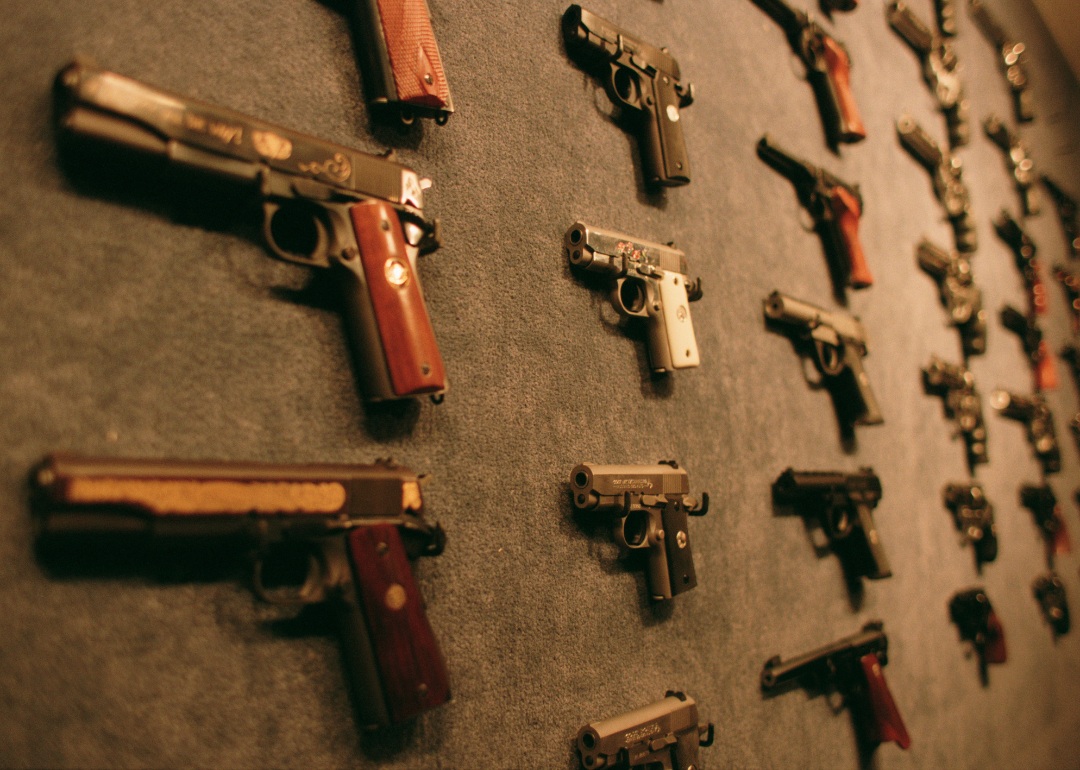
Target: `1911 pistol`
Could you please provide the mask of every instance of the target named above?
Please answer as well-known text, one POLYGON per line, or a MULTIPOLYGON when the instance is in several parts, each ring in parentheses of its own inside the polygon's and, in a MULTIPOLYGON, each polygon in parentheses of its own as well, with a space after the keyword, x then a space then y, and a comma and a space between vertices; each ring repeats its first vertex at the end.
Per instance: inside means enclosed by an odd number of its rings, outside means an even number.
POLYGON ((972 544, 975 552, 977 566, 996 559, 998 547, 993 507, 979 484, 967 482, 946 485, 943 494, 944 502, 953 514, 957 528, 962 534, 964 541, 972 544))
POLYGON ((862 359, 868 352, 867 334, 859 320, 846 314, 832 313, 774 291, 764 300, 764 312, 767 319, 795 329, 799 336, 812 342, 814 346, 815 363, 822 375, 833 388, 834 398, 842 421, 863 425, 882 424, 884 420, 862 364, 862 359))
POLYGON ((782 0, 752 0, 784 29, 792 49, 805 65, 808 79, 813 87, 829 144, 854 143, 865 139, 866 130, 856 105, 850 85, 850 59, 845 48, 828 34, 807 12, 795 9, 782 0))
POLYGON ((441 58, 432 28, 427 0, 352 0, 353 10, 351 16, 356 49, 368 94, 368 105, 374 114, 410 125, 417 116, 434 118, 439 125, 445 124, 454 110, 441 58))
POLYGON ((823 242, 828 257, 840 284, 858 289, 872 285, 873 281, 858 234, 859 220, 863 210, 863 200, 858 186, 845 182, 822 168, 791 155, 782 149, 767 134, 758 141, 757 152, 760 158, 791 181, 795 188, 800 202, 814 219, 816 229, 823 242))
POLYGON ((1000 389, 993 392, 991 402, 992 407, 1004 416, 1024 423, 1029 441, 1045 473, 1055 473, 1061 470, 1061 459, 1051 412, 1045 398, 1038 394, 1026 397, 1015 394, 1000 389))
POLYGON ((449 700, 449 685, 443 661, 407 557, 440 554, 446 541, 441 527, 424 521, 419 476, 386 460, 373 465, 314 464, 302 465, 115 459, 52 455, 35 468, 31 476, 32 504, 43 553, 63 554, 65 548, 83 552, 89 542, 118 542, 128 550, 146 550, 170 542, 195 556, 206 543, 227 544, 254 555, 253 590, 266 601, 285 604, 330 603, 336 616, 345 666, 354 689, 357 712, 362 725, 385 725, 401 722, 449 700))
POLYGON ((895 121, 901 145, 930 173, 934 193, 953 226, 956 249, 965 254, 974 253, 977 249, 977 236, 974 221, 970 212, 970 199, 968 191, 962 180, 962 163, 960 158, 945 151, 920 127, 910 115, 903 115, 895 121))
POLYGON ((589 62, 597 62, 607 70, 604 83, 611 100, 639 115, 641 127, 639 143, 643 162, 643 171, 647 184, 671 187, 690 183, 688 156, 683 136, 680 110, 693 102, 693 84, 683 83, 678 63, 666 48, 655 47, 573 3, 562 16, 562 28, 568 50, 589 62))
POLYGON ((829 540, 832 548, 852 576, 865 576, 871 579, 888 578, 892 573, 878 534, 872 513, 882 495, 881 482, 871 468, 862 468, 857 473, 796 471, 790 467, 781 474, 772 487, 774 500, 779 503, 798 506, 803 514, 816 517, 829 540))
POLYGON ((969 0, 968 5, 970 15, 983 34, 998 51, 1001 57, 1000 67, 1009 85, 1013 97, 1016 119, 1020 122, 1027 122, 1034 119, 1033 96, 1025 69, 1026 59, 1026 49, 1023 43, 1011 41, 1005 31, 990 14, 981 0, 969 0))
POLYGON ((263 208, 263 234, 272 255, 290 262, 331 270, 341 291, 346 326, 365 399, 374 401, 444 393, 446 386, 445 372, 421 291, 416 265, 418 254, 438 247, 438 225, 422 217, 422 182, 412 170, 386 159, 363 153, 250 118, 233 111, 160 91, 130 78, 77 61, 60 70, 55 82, 58 129, 66 148, 84 153, 80 140, 118 148, 167 168, 211 178, 218 186, 238 189, 263 208))
POLYGON ((988 462, 987 447, 987 436, 980 397, 975 387, 974 375, 963 365, 950 364, 933 355, 930 363, 923 371, 924 385, 927 392, 943 397, 946 415, 955 421, 958 429, 964 437, 969 467, 988 462))
POLYGON ((1034 169, 1034 165, 1026 146, 1015 132, 1011 131, 1005 124, 994 115, 990 115, 983 122, 985 133, 1004 153, 1007 167, 1013 178, 1014 183, 1020 198, 1023 216, 1031 216, 1039 214, 1041 209, 1036 184, 1038 177, 1034 169))
POLYGON ((1007 652, 1003 627, 984 590, 980 588, 972 588, 953 595, 949 605, 950 618, 957 626, 962 640, 971 643, 979 657, 980 676, 984 685, 988 682, 987 664, 999 664, 1007 662, 1007 652))
POLYGON ((664 600, 694 588, 697 584, 688 529, 688 516, 703 516, 708 512, 709 496, 704 492, 700 503, 689 496, 689 475, 672 460, 654 465, 605 465, 582 463, 573 468, 570 479, 574 505, 577 510, 609 516, 613 521, 615 541, 622 547, 631 550, 648 549, 648 578, 651 596, 655 600, 664 600))
POLYGON ((685 253, 671 246, 635 239, 623 234, 575 222, 564 237, 565 249, 571 264, 586 271, 608 276, 615 280, 610 296, 612 304, 622 318, 642 318, 647 324, 648 354, 652 370, 658 373, 699 366, 700 360, 688 304, 702 297, 701 278, 690 280, 685 253))
POLYGON ((776 656, 767 661, 761 673, 761 686, 766 692, 775 690, 789 682, 800 681, 806 686, 840 692, 850 709, 861 734, 870 743, 876 744, 886 741, 894 741, 903 749, 908 749, 911 741, 883 674, 883 668, 887 663, 888 640, 881 621, 872 621, 864 626, 862 631, 810 652, 785 661, 776 656))
POLYGON ((1051 487, 1046 484, 1040 485, 1024 484, 1020 491, 1020 501, 1023 506, 1029 509, 1043 538, 1046 548, 1048 562, 1052 565, 1054 555, 1071 552, 1071 545, 1059 503, 1051 487))
POLYGON ((668 691, 664 699, 617 716, 588 723, 579 730, 576 742, 582 765, 587 770, 647 770, 660 767, 666 770, 698 770, 701 766, 698 757, 698 748, 712 746, 714 735, 713 723, 699 723, 698 709, 694 700, 680 692, 668 691))
POLYGON ((960 67, 952 45, 930 29, 903 1, 893 0, 886 7, 887 17, 890 25, 919 57, 922 67, 923 77, 935 98, 948 126, 950 147, 954 149, 967 144, 970 138, 969 103, 964 97, 962 84, 959 77, 960 67))
POLYGON ((969 258, 957 251, 947 252, 924 238, 918 245, 916 250, 917 262, 922 269, 937 281, 942 301, 945 306, 952 322, 959 330, 964 357, 985 353, 987 329, 985 310, 982 305, 982 292, 974 282, 969 258))

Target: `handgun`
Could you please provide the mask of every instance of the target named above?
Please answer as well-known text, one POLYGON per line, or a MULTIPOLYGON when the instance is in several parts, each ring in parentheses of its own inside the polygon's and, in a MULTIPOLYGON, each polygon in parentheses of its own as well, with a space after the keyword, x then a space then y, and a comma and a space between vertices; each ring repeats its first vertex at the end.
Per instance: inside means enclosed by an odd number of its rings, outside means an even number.
POLYGON ((863 210, 863 200, 858 186, 848 183, 819 167, 785 152, 766 134, 757 143, 757 152, 760 158, 785 177, 794 185, 800 203, 811 215, 839 284, 857 289, 871 286, 873 281, 858 234, 859 220, 863 210))
POLYGON ((1002 324, 1019 337, 1025 354, 1033 370, 1035 390, 1040 391, 1051 390, 1057 387, 1056 367, 1053 356, 1033 313, 1024 314, 1010 305, 1006 305, 1001 309, 1000 317, 1002 324))
POLYGON ((1037 578, 1033 583, 1033 592, 1043 612, 1044 617, 1051 626, 1055 637, 1063 635, 1070 630, 1070 618, 1064 583, 1056 573, 1051 572, 1037 578))
POLYGON ((761 688, 768 693, 789 682, 800 681, 807 687, 839 692, 850 707, 858 729, 868 743, 876 744, 893 740, 904 750, 910 746, 910 738, 883 674, 883 668, 887 663, 888 640, 881 621, 870 621, 860 632, 784 662, 778 655, 767 661, 761 673, 761 688))
POLYGON ((968 482, 950 484, 945 487, 943 495, 945 505, 952 512, 957 528, 961 533, 965 542, 972 544, 975 553, 977 566, 996 560, 998 545, 993 507, 979 484, 968 482))
POLYGON ((1043 396, 1036 393, 1029 397, 1025 397, 1000 389, 993 392, 990 402, 994 409, 1004 416, 1024 423, 1029 441, 1045 473, 1055 473, 1061 470, 1060 450, 1057 441, 1051 412, 1043 396))
POLYGON ((942 397, 946 416, 955 421, 958 430, 964 437, 969 468, 988 462, 987 435, 980 396, 975 386, 974 376, 964 365, 948 363, 936 356, 932 356, 930 363, 923 371, 924 388, 927 392, 942 397))
POLYGON ((997 50, 1001 56, 1000 67, 1009 85, 1013 98, 1016 119, 1020 122, 1027 122, 1034 119, 1033 94, 1031 90, 1025 67, 1026 61, 1026 49, 1023 43, 1010 40, 1004 30, 990 14, 981 0, 969 0, 968 5, 970 15, 987 39, 997 50))
POLYGON ((700 360, 688 303, 702 298, 701 279, 690 279, 685 253, 675 247, 636 239, 617 232, 590 226, 578 221, 569 228, 564 239, 565 249, 571 265, 589 272, 602 274, 614 279, 610 299, 616 311, 623 319, 640 318, 646 321, 649 360, 652 371, 659 373, 699 366, 700 360))
POLYGON ((692 104, 694 96, 692 83, 683 83, 678 63, 666 48, 657 48, 573 3, 562 16, 562 28, 568 51, 590 66, 603 71, 603 82, 611 100, 635 114, 640 127, 639 142, 646 184, 666 187, 686 185, 690 182, 688 156, 683 135, 680 110, 692 104))
POLYGON ((957 251, 947 252, 924 238, 918 245, 916 250, 917 262, 922 269, 937 281, 942 302, 945 306, 952 322, 959 330, 964 357, 985 353, 987 335, 986 312, 982 305, 982 292, 974 282, 969 258, 957 251))
POLYGON ((939 33, 945 37, 954 37, 958 34, 958 30, 956 17, 957 13, 955 5, 956 0, 935 0, 935 10, 939 33))
POLYGON ((974 221, 970 212, 970 199, 968 191, 962 180, 962 160, 940 148, 937 144, 915 121, 910 115, 903 115, 895 121, 901 144, 930 174, 934 192, 953 228, 956 248, 962 253, 971 254, 977 250, 977 236, 974 221))
POLYGON ((1061 285, 1066 294, 1068 310, 1074 335, 1080 334, 1080 275, 1070 271, 1061 265, 1055 265, 1053 269, 1054 276, 1061 285))
POLYGON ((1016 266, 1021 274, 1031 309, 1036 313, 1041 315, 1046 313, 1048 308, 1045 286, 1041 278, 1039 263, 1036 257, 1037 249, 1032 239, 1019 225, 1006 209, 1002 210, 993 222, 995 230, 1000 239, 1010 247, 1013 252, 1016 266))
POLYGON ((1075 199, 1049 178, 1043 174, 1041 180, 1053 199, 1064 231, 1068 256, 1074 259, 1080 257, 1080 207, 1075 199))
POLYGON ((830 144, 853 143, 864 140, 866 132, 850 86, 850 58, 844 46, 831 37, 807 12, 795 9, 782 0, 752 0, 783 29, 793 50, 806 67, 807 77, 813 88, 822 118, 827 139, 830 144))
POLYGON ((1039 214, 1041 209, 1036 183, 1038 179, 1030 154, 1026 146, 1016 133, 1012 131, 993 114, 984 120, 985 134, 1004 152, 1007 169, 1013 177, 1014 183, 1020 198, 1023 216, 1031 216, 1039 214))
POLYGON ((270 602, 291 605, 328 603, 336 617, 345 666, 354 691, 359 719, 364 726, 396 724, 449 700, 449 685, 443 661, 407 557, 440 554, 446 541, 442 528, 424 520, 420 478, 409 469, 384 460, 372 465, 321 464, 283 465, 229 462, 98 458, 59 454, 47 457, 31 473, 32 505, 42 554, 82 553, 89 542, 120 543, 125 551, 145 551, 168 543, 195 558, 208 543, 221 544, 253 557, 253 588, 259 597, 270 602))
POLYGON ((799 337, 813 343, 815 364, 825 380, 832 388, 837 407, 843 421, 863 425, 882 424, 884 420, 862 364, 862 359, 868 352, 867 334, 859 320, 846 314, 832 313, 774 291, 764 300, 764 312, 767 319, 794 328, 799 337))
POLYGON ((613 770, 649 770, 653 768, 668 770, 699 770, 698 748, 712 746, 715 726, 711 723, 699 723, 698 709, 694 700, 681 692, 668 691, 664 699, 617 716, 588 723, 579 730, 576 743, 583 767, 587 770, 606 768, 613 770))
POLYGON ((835 552, 851 576, 864 576, 871 579, 881 579, 891 576, 891 569, 879 537, 872 513, 882 495, 881 481, 871 468, 861 468, 856 473, 801 471, 788 468, 775 480, 772 490, 775 502, 796 506, 803 515, 816 518, 835 552))
POLYGON ((58 130, 64 147, 81 155, 89 151, 81 142, 119 148, 133 156, 146 158, 172 172, 189 172, 212 179, 216 186, 234 188, 263 207, 263 235, 272 254, 281 260, 331 270, 342 295, 345 323, 358 371, 362 374, 361 390, 366 400, 396 399, 428 394, 438 398, 446 389, 445 372, 421 291, 416 265, 417 255, 438 247, 438 224, 422 217, 422 189, 427 183, 405 166, 250 118, 230 110, 170 94, 78 60, 60 70, 55 82, 58 130))
POLYGON ((1059 504, 1051 487, 1046 484, 1041 485, 1025 484, 1020 489, 1020 503, 1030 511, 1045 543, 1048 561, 1051 565, 1055 555, 1071 552, 1071 544, 1059 504))
MULTIPOLYGON (((1064 346, 1060 352, 1061 357, 1066 361, 1072 374, 1074 383, 1079 390, 1080 388, 1080 349, 1071 343, 1064 346)), ((1079 448, 1080 446, 1080 412, 1077 412, 1070 421, 1070 429, 1079 448)))
POLYGON ((949 610, 951 621, 957 626, 962 641, 970 643, 979 657, 980 676, 984 685, 988 683, 988 664, 1001 664, 1007 662, 1007 652, 1003 627, 984 590, 980 588, 972 588, 956 593, 949 602, 949 610))
POLYGON ((356 51, 368 96, 368 108, 379 118, 396 120, 407 126, 418 117, 434 118, 437 124, 444 125, 454 110, 442 61, 431 24, 430 13, 426 0, 353 0, 351 18, 356 51))
POLYGON ((960 66, 953 46, 940 35, 933 31, 901 0, 891 0, 886 7, 887 18, 891 27, 904 40, 920 59, 923 77, 945 117, 948 129, 950 147, 954 149, 967 144, 970 138, 969 113, 969 104, 964 96, 962 83, 960 79, 960 66))
POLYGON ((574 506, 577 510, 606 517, 612 521, 615 541, 629 551, 648 550, 648 581, 652 600, 664 600, 694 588, 697 584, 688 529, 688 516, 703 516, 708 512, 709 494, 703 493, 700 502, 689 496, 688 472, 673 461, 664 461, 654 465, 602 465, 590 463, 579 464, 572 469, 570 480, 574 506))

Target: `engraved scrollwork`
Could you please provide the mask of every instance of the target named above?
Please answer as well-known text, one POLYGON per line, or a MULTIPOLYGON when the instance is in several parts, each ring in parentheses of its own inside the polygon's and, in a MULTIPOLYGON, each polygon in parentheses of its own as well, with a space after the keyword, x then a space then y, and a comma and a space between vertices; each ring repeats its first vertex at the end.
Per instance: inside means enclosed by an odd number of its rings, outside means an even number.
POLYGON ((348 158, 343 153, 337 152, 333 157, 322 162, 313 161, 298 164, 299 170, 316 176, 325 175, 339 182, 344 182, 349 179, 352 173, 351 164, 348 158))

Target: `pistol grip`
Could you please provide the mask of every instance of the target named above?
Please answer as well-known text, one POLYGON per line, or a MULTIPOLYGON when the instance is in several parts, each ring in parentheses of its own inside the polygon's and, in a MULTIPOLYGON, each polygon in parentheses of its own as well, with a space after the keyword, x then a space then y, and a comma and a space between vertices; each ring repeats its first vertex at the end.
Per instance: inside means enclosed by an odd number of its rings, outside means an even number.
POLYGON ((674 596, 694 588, 697 584, 692 551, 689 538, 687 510, 683 505, 669 501, 662 513, 662 523, 665 535, 664 544, 666 555, 666 566, 670 595, 674 596))
POLYGON ((831 37, 822 36, 822 51, 824 63, 824 73, 830 109, 836 115, 836 140, 845 143, 855 143, 865 138, 866 132, 853 96, 850 85, 850 60, 843 48, 831 37))
POLYGON ((675 369, 695 367, 701 363, 689 309, 689 299, 685 283, 686 277, 676 272, 666 272, 659 280, 659 295, 662 308, 661 317, 662 332, 666 339, 666 346, 671 365, 675 369))
MULTIPOLYGON (((377 334, 372 334, 371 323, 365 323, 364 313, 349 312, 353 343, 362 347, 369 341, 381 348, 381 356, 365 350, 357 350, 362 368, 382 369, 387 373, 391 392, 382 397, 399 398, 443 391, 447 388, 444 368, 420 289, 418 280, 406 247, 399 218, 395 210, 384 201, 372 199, 353 205, 350 211, 359 252, 359 271, 354 259, 343 263, 358 279, 352 288, 354 292, 366 291, 370 300, 370 314, 377 334)), ((361 297, 346 297, 347 308, 363 308, 369 304, 361 297)))
POLYGON ((681 125, 680 101, 670 77, 659 72, 656 77, 651 78, 653 106, 645 108, 643 119, 645 123, 644 134, 641 139, 641 148, 643 159, 643 170, 648 183, 668 187, 685 185, 690 183, 688 157, 681 125))
POLYGON ((869 724, 870 738, 876 742, 894 741, 904 750, 910 748, 911 741, 901 716, 885 680, 880 660, 876 653, 869 653, 860 659, 860 664, 866 679, 866 695, 868 714, 864 715, 869 724))
POLYGON ((861 528, 864 536, 870 559, 867 565, 867 577, 871 579, 879 579, 891 577, 891 568, 885 553, 872 515, 870 506, 865 504, 858 504, 857 509, 861 528))
POLYGON ((401 536, 396 526, 380 524, 353 529, 348 536, 348 553, 355 580, 355 600, 343 602, 343 653, 355 688, 357 707, 365 724, 391 724, 406 720, 449 699, 449 683, 439 648, 422 606, 422 600, 410 568, 401 536))
POLYGON ((1046 339, 1039 342, 1038 360, 1035 366, 1035 386, 1037 391, 1053 390, 1057 388, 1058 382, 1056 366, 1053 357, 1046 339))
POLYGON ((837 232, 841 248, 848 264, 848 282, 855 289, 870 287, 873 281, 858 234, 858 228, 861 209, 857 198, 842 186, 837 186, 830 197, 831 208, 837 225, 837 232))

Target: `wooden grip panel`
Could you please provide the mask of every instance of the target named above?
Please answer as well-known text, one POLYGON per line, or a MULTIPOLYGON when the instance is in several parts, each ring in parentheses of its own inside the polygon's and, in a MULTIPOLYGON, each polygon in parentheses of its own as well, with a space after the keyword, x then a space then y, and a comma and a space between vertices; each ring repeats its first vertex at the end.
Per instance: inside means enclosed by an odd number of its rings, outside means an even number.
POLYGON ((844 142, 855 142, 865 138, 866 131, 857 108, 850 86, 850 60, 841 46, 833 38, 823 37, 823 51, 827 75, 831 89, 835 97, 839 120, 839 139, 844 142))
POLYGON ((406 720, 449 699, 449 683, 439 648, 423 609, 422 603, 397 526, 373 525, 354 529, 348 536, 348 548, 381 677, 384 694, 394 723, 406 720))
POLYGON ((911 741, 905 725, 885 680, 878 656, 874 653, 870 653, 860 658, 860 665, 866 678, 867 694, 871 713, 869 719, 871 726, 872 737, 880 742, 894 741, 903 749, 909 748, 911 741))
POLYGON ((378 7, 398 98, 403 102, 417 106, 440 109, 448 107, 450 101, 449 90, 425 0, 377 0, 378 7))
POLYGON ((855 289, 869 287, 873 282, 858 235, 858 227, 861 211, 858 200, 843 186, 834 187, 831 203, 838 227, 838 232, 841 243, 841 247, 848 262, 850 285, 855 289))
POLYGON ((400 222, 395 210, 383 200, 371 199, 352 206, 351 214, 365 277, 394 394, 400 397, 444 391, 446 386, 444 368, 416 276, 408 256, 400 222))

